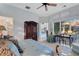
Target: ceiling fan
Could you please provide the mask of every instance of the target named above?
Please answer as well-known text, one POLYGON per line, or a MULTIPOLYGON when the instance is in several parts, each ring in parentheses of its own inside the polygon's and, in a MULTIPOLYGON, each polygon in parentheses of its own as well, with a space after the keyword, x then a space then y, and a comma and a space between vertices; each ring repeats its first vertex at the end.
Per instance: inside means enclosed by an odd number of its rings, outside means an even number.
POLYGON ((50 3, 41 3, 43 4, 36 9, 38 9, 44 6, 45 6, 45 10, 47 11, 48 10, 47 6, 52 6, 56 7, 57 5, 58 4, 50 3))

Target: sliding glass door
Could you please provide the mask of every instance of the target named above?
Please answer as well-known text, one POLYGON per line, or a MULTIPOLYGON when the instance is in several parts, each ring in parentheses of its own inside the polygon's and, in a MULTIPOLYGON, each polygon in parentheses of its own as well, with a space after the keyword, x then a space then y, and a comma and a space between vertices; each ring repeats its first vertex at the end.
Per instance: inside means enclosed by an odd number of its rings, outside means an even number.
POLYGON ((60 22, 55 22, 54 25, 54 34, 58 34, 60 31, 60 22))

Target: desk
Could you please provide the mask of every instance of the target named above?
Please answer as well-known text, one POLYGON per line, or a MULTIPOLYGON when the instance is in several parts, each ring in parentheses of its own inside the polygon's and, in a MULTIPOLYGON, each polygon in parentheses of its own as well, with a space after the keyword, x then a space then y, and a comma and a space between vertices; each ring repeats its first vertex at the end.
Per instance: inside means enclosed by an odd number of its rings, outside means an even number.
POLYGON ((54 37, 65 38, 70 39, 70 36, 63 35, 65 36, 59 35, 54 35, 54 37))
POLYGON ((61 36, 63 35, 54 35, 54 41, 57 42, 61 43, 61 40, 63 44, 71 44, 73 41, 73 37, 71 36, 65 35, 61 36))

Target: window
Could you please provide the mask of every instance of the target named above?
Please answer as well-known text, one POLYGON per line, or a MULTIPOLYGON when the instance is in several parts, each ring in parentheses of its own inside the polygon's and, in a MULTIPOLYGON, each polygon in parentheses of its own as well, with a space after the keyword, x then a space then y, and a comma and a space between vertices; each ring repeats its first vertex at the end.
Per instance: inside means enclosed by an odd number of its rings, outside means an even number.
POLYGON ((54 33, 57 34, 59 33, 60 29, 60 22, 56 22, 55 24, 54 22, 54 33))

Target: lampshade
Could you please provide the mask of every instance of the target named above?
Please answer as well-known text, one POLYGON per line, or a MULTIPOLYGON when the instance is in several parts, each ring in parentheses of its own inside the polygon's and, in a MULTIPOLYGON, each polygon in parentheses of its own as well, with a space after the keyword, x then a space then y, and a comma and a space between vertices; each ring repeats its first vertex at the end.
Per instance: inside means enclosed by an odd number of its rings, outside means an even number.
POLYGON ((65 22, 65 23, 62 24, 64 25, 70 25, 70 23, 69 22, 65 22))
POLYGON ((72 30, 68 30, 68 34, 72 34, 72 30))

